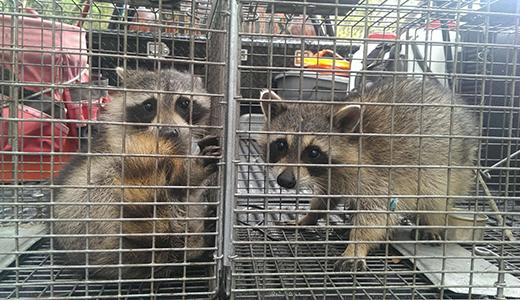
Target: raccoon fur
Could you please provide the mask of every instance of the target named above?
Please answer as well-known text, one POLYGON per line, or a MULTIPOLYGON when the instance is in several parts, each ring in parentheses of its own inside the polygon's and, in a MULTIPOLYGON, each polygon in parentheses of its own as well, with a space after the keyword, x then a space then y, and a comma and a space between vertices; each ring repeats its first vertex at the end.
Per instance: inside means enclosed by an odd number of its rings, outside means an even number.
MULTIPOLYGON (((125 264, 121 269, 121 278, 145 278, 151 276, 151 263, 163 264, 192 261, 204 258, 207 253, 204 249, 189 250, 191 248, 213 248, 211 237, 203 234, 211 230, 211 225, 200 219, 211 214, 201 198, 207 178, 217 170, 218 157, 221 153, 217 137, 205 137, 199 141, 200 153, 197 159, 187 159, 178 156, 189 154, 192 133, 202 135, 203 128, 189 128, 189 125, 207 125, 210 101, 208 97, 199 95, 189 96, 178 94, 159 94, 158 91, 205 94, 201 80, 172 69, 161 71, 160 81, 156 73, 147 71, 117 69, 129 89, 146 90, 116 94, 102 118, 108 122, 127 122, 126 125, 111 123, 103 124, 100 133, 92 142, 91 156, 75 156, 60 173, 56 181, 59 188, 55 190, 53 217, 57 220, 51 224, 56 249, 67 251, 70 262, 76 265, 90 264, 89 277, 113 279, 120 277, 118 265, 125 264), (196 202, 201 204, 184 205, 183 202, 196 202), (186 189, 188 185, 199 189, 186 189), (129 186, 122 189, 116 186, 129 186)), ((156 270, 171 271, 171 269, 158 266, 156 270)))
MULTIPOLYGON (((355 227, 350 232, 350 241, 365 241, 373 243, 350 243, 342 255, 345 259, 337 260, 334 270, 366 270, 366 263, 364 258, 377 243, 386 239, 387 231, 386 227, 399 225, 400 216, 399 211, 421 211, 444 212, 450 209, 454 201, 446 196, 468 195, 475 179, 471 168, 476 157, 477 141, 470 136, 476 136, 476 123, 474 115, 464 108, 450 106, 463 104, 462 100, 434 82, 409 79, 397 79, 394 87, 394 81, 385 81, 366 91, 363 96, 356 94, 347 97, 346 101, 354 104, 340 104, 332 106, 321 104, 286 104, 273 92, 263 91, 261 95, 263 111, 268 121, 263 129, 272 133, 258 138, 268 163, 303 164, 307 166, 275 166, 271 168, 280 186, 291 189, 306 185, 320 195, 353 195, 349 198, 315 198, 311 201, 310 212, 297 221, 297 225, 312 225, 326 215, 318 210, 334 209, 342 200, 347 200, 349 209, 367 211, 353 214, 351 220, 355 227), (389 207, 391 198, 384 198, 385 195, 398 197, 394 212, 389 207), (433 195, 426 198, 399 198, 399 195, 433 195), (321 133, 332 132, 336 135, 318 135, 314 132, 321 133), (301 135, 282 134, 277 132, 295 132, 301 135), (380 197, 368 197, 356 198, 355 195, 380 197), (381 228, 367 228, 367 226, 381 226, 381 228), (439 135, 442 137, 427 137, 427 135, 439 135), (430 169, 426 166, 442 166, 430 169), (380 102, 384 105, 372 105, 380 102), (333 166, 338 164, 351 166, 333 166), (449 136, 465 136, 453 138, 449 136)), ((446 215, 442 213, 417 213, 414 218, 418 225, 445 226, 446 215)), ((439 228, 426 228, 419 231, 420 238, 427 240, 441 240, 444 232, 439 228)))

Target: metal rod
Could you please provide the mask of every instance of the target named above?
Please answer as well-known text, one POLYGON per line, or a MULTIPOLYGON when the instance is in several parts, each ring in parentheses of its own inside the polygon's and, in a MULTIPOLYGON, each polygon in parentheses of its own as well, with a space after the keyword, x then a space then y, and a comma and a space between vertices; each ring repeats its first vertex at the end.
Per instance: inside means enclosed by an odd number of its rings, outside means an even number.
POLYGON ((225 289, 226 296, 231 296, 232 281, 231 270, 232 257, 234 253, 232 244, 233 238, 234 212, 233 214, 235 185, 236 179, 235 158, 237 142, 235 130, 237 123, 237 102, 235 98, 237 94, 238 67, 240 53, 239 48, 240 43, 239 38, 239 26, 238 22, 239 16, 238 4, 236 0, 228 0, 229 17, 228 43, 227 70, 227 88, 225 97, 227 104, 227 110, 225 134, 226 139, 225 144, 225 149, 224 182, 229 183, 224 185, 223 212, 223 226, 222 230, 223 240, 223 259, 224 277, 225 281, 223 285, 225 289))
POLYGON ((487 179, 491 179, 491 174, 490 176, 489 172, 503 164, 509 160, 512 159, 520 154, 520 150, 517 151, 509 156, 501 160, 487 169, 486 169, 481 172, 483 176, 487 178, 487 179))

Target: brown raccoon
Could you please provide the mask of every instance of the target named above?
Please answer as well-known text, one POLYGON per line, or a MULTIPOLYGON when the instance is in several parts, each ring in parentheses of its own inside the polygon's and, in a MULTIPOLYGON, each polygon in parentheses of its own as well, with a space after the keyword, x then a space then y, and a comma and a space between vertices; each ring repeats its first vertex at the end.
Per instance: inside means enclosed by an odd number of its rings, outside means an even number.
MULTIPOLYGON (((264 91, 261 95, 262 103, 264 114, 271 119, 263 128, 273 134, 260 136, 259 141, 267 155, 266 161, 270 163, 294 164, 301 163, 307 166, 274 166, 272 170, 280 186, 291 189, 300 186, 310 186, 319 194, 377 196, 373 198, 348 198, 348 207, 354 210, 377 211, 378 213, 363 212, 352 215, 352 222, 357 228, 350 231, 350 241, 367 241, 372 243, 349 244, 342 256, 346 257, 335 264, 335 270, 366 269, 365 258, 371 248, 378 245, 372 242, 385 240, 387 230, 383 227, 399 225, 399 213, 380 213, 389 211, 391 205, 396 204, 395 211, 422 211, 443 212, 449 209, 453 201, 446 196, 468 195, 473 182, 473 172, 470 168, 476 157, 477 141, 468 137, 476 135, 476 123, 473 114, 462 108, 450 106, 463 104, 462 100, 452 96, 451 92, 432 82, 409 79, 398 79, 396 83, 390 81, 381 83, 360 95, 348 96, 347 102, 368 102, 369 104, 352 105, 286 104, 274 92, 264 91), (427 198, 398 198, 396 203, 384 195, 433 195, 427 198), (283 134, 277 132, 304 133, 299 135, 283 134), (449 168, 448 166, 464 166, 469 168, 449 168), (366 228, 366 226, 381 226, 381 228, 366 228), (336 135, 316 134, 332 132, 336 135), (427 135, 439 135, 442 137, 427 137, 427 135), (338 164, 363 166, 336 166, 338 164), (429 168, 425 166, 443 166, 435 168, 429 168), (449 138, 453 135, 466 137, 449 138), (372 105, 379 102, 387 105, 372 105)), ((423 213, 415 216, 418 225, 445 226, 445 214, 423 213)), ((311 202, 311 210, 335 209, 341 198, 331 198, 329 205, 326 198, 314 198, 311 202)), ((440 228, 420 229, 420 239, 442 240, 443 232, 440 228)), ((297 221, 297 225, 313 225, 326 213, 310 212, 297 221)))
MULTIPOLYGON (((77 156, 61 171, 56 183, 60 188, 55 191, 53 217, 58 220, 51 224, 53 234, 66 236, 54 238, 56 248, 69 251, 68 256, 72 263, 93 265, 89 276, 107 278, 119 278, 119 269, 108 265, 126 264, 121 273, 122 278, 142 278, 151 276, 150 263, 162 264, 198 260, 206 254, 203 248, 213 248, 210 238, 202 233, 209 231, 208 224, 201 219, 209 214, 206 204, 183 205, 182 202, 203 202, 201 197, 206 179, 216 171, 220 149, 217 137, 206 137, 199 141, 200 157, 192 160, 179 157, 187 154, 191 144, 189 125, 207 125, 210 101, 208 97, 196 95, 191 97, 180 94, 158 94, 158 91, 205 93, 200 81, 187 74, 172 70, 162 70, 159 82, 156 72, 136 71, 126 71, 125 81, 128 88, 146 90, 117 94, 109 105, 104 120, 111 122, 126 122, 131 124, 104 124, 98 136, 93 141, 92 156, 77 156), (124 189, 110 186, 129 186, 124 189), (188 185, 199 189, 186 189, 188 185), (86 256, 86 250, 93 250, 86 256)), ((202 128, 193 128, 194 132, 202 133, 202 128)), ((118 70, 122 76, 125 70, 118 70)))

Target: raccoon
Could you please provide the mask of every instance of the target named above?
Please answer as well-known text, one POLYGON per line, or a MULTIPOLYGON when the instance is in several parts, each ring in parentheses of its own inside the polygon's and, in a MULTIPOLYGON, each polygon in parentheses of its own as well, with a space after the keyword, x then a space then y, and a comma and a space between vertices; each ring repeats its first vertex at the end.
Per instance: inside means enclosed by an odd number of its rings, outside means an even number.
MULTIPOLYGON (((321 104, 285 104, 276 93, 264 90, 261 94, 263 113, 270 120, 263 129, 273 134, 258 137, 260 146, 267 155, 266 163, 301 164, 306 166, 273 166, 272 171, 281 187, 291 189, 306 185, 320 195, 354 195, 346 201, 349 209, 367 211, 352 215, 351 220, 356 227, 350 231, 350 241, 366 241, 371 243, 349 244, 343 254, 344 259, 335 262, 335 271, 366 270, 365 258, 378 241, 384 241, 387 233, 385 226, 397 226, 401 215, 399 211, 421 211, 444 212, 450 209, 454 202, 446 196, 467 195, 472 187, 473 175, 471 168, 476 157, 477 141, 471 137, 476 135, 476 123, 474 114, 456 105, 462 105, 463 101, 436 83, 411 79, 397 79, 394 86, 394 81, 386 81, 374 86, 363 95, 355 94, 349 96, 344 100, 353 104, 338 104, 333 106, 321 104), (380 198, 385 195, 433 195, 426 198, 380 198), (297 135, 276 133, 289 132, 302 133, 297 135), (380 196, 355 198, 355 195, 368 196, 380 196), (367 228, 367 226, 381 226, 381 228, 367 228), (310 133, 336 133, 332 135, 310 133), (451 135, 464 137, 450 138, 451 135), (384 213, 393 210, 397 213, 384 213), (445 166, 440 168, 426 166, 445 166)), ((297 221, 296 225, 312 225, 326 215, 315 210, 334 209, 343 199, 336 197, 329 200, 325 198, 315 198, 311 200, 310 212, 297 221)), ((417 225, 445 226, 445 214, 414 214, 417 225)), ((444 232, 437 227, 419 230, 420 238, 426 240, 441 240, 444 232)))
MULTIPOLYGON (((165 264, 203 259, 208 253, 201 248, 212 247, 211 237, 203 233, 211 230, 211 224, 200 219, 211 214, 205 203, 184 205, 184 202, 203 202, 201 197, 207 178, 217 170, 218 157, 221 153, 218 137, 209 136, 202 138, 198 143, 200 150, 198 158, 190 160, 178 156, 190 154, 191 133, 201 136, 204 130, 199 127, 191 128, 187 125, 207 125, 210 100, 205 96, 195 95, 191 97, 180 94, 159 94, 155 91, 205 94, 202 82, 186 73, 171 70, 162 70, 159 82, 156 73, 148 71, 117 69, 118 73, 131 89, 146 90, 116 94, 102 118, 109 122, 126 122, 126 126, 112 123, 103 124, 99 134, 92 142, 91 156, 75 156, 60 173, 56 181, 59 188, 55 191, 53 217, 57 220, 51 224, 51 232, 59 236, 54 238, 55 248, 68 251, 69 260, 75 264, 87 264, 92 266, 88 276, 109 279, 119 278, 119 269, 110 265, 126 264, 121 273, 122 278, 145 278, 151 275, 151 263, 165 264), (128 186, 126 189, 109 186, 128 186), (188 185, 199 189, 186 189, 188 185), (92 251, 85 255, 86 250, 92 251)), ((161 268, 169 273, 171 268, 161 268)))

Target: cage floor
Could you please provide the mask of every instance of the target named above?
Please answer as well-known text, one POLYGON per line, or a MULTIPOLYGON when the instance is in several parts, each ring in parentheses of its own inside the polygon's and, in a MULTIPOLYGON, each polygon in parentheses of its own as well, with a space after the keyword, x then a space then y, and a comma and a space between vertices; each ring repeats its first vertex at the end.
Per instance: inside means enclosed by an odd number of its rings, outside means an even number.
MULTIPOLYGON (((50 247, 50 238, 36 238, 37 242, 32 245, 25 253, 19 256, 18 263, 14 262, 8 267, 12 269, 0 273, 0 299, 33 299, 37 298, 66 299, 208 299, 215 295, 215 279, 210 270, 214 266, 202 267, 196 267, 187 269, 185 278, 170 280, 163 278, 156 280, 148 280, 128 282, 100 283, 84 280, 85 269, 73 268, 62 268, 58 267, 66 264, 66 256, 62 253, 51 254, 46 252, 50 247)), ((0 228, 17 225, 40 224, 39 218, 49 218, 49 210, 50 189, 44 185, 37 186, 37 183, 32 183, 31 187, 20 187, 16 189, 6 186, 0 189, 1 208, 0 215, 4 222, 0 223, 0 228), (15 192, 17 205, 13 204, 15 200, 15 192)))
MULTIPOLYGON (((390 247, 388 251, 389 259, 372 258, 370 256, 386 256, 384 247, 372 252, 367 260, 368 275, 358 276, 333 274, 334 259, 324 260, 324 256, 339 256, 345 250, 343 245, 322 243, 324 244, 294 245, 295 240, 313 242, 322 241, 338 241, 343 240, 340 234, 324 230, 301 230, 297 233, 289 230, 269 230, 269 241, 287 242, 287 244, 266 244, 266 235, 253 228, 236 230, 237 240, 250 242, 249 246, 243 244, 235 246, 235 254, 241 258, 257 258, 253 260, 240 259, 235 263, 234 274, 236 284, 235 291, 241 297, 254 298, 258 297, 276 299, 284 298, 313 299, 440 299, 441 290, 435 286, 420 272, 413 273, 414 267, 410 261, 390 259, 393 255, 400 256, 398 252, 390 247), (305 258, 300 260, 291 260, 298 257, 305 258)), ((506 271, 520 278, 520 246, 510 245, 503 250, 504 256, 512 257, 504 261, 506 271)), ((456 294, 444 289, 442 299, 469 299, 467 294, 456 294)), ((500 232, 488 229, 485 240, 500 240, 500 232)), ((500 246, 490 246, 489 249, 498 254, 500 246)), ((490 263, 497 265, 496 259, 489 259, 490 263)), ((471 244, 464 247, 471 251, 471 244)))
POLYGON ((50 239, 44 238, 29 250, 39 250, 35 254, 30 253, 20 256, 18 270, 6 271, 0 274, 0 299, 9 299, 46 298, 73 299, 150 299, 152 295, 154 299, 199 299, 210 298, 213 293, 210 288, 210 280, 204 279, 209 277, 207 268, 189 270, 185 279, 181 281, 165 280, 154 282, 147 281, 143 282, 101 283, 83 281, 82 273, 74 269, 51 267, 53 265, 62 265, 66 262, 64 255, 43 253, 50 248, 50 239))
MULTIPOLYGON (((322 259, 329 256, 340 256, 345 249, 345 244, 330 242, 346 240, 345 232, 337 228, 321 228, 302 230, 265 226, 283 221, 295 219, 294 208, 304 209, 308 208, 310 191, 303 191, 299 199, 288 197, 286 191, 278 187, 270 174, 266 174, 264 169, 252 163, 261 162, 258 146, 253 142, 242 140, 240 144, 241 161, 245 163, 239 166, 237 207, 237 216, 235 252, 237 256, 234 268, 234 292, 239 298, 294 299, 468 299, 468 294, 457 294, 434 285, 423 273, 417 271, 409 260, 392 260, 393 254, 401 255, 390 246, 387 253, 383 247, 372 252, 367 260, 369 274, 364 276, 340 275, 332 273, 335 260, 322 259), (254 194, 267 194, 283 195, 257 198, 254 194), (270 180, 264 180, 266 175, 270 180)), ((486 247, 493 252, 512 257, 505 262, 505 270, 520 278, 520 246, 510 245, 490 244, 486 247)), ((497 221, 490 218, 490 228, 486 230, 485 240, 498 242, 504 240, 501 230, 492 230, 497 221)), ((348 223, 348 214, 329 215, 329 224, 334 225, 348 223)), ((520 225, 519 216, 511 216, 507 224, 518 229, 520 225)), ((475 201, 460 204, 470 210, 475 201)), ((491 264, 497 265, 497 259, 488 259, 491 264)), ((479 202, 479 208, 486 210, 486 206, 479 202)), ((471 251, 472 245, 463 245, 466 249, 471 251)), ((516 208, 515 203, 510 203, 510 210, 516 208)), ((515 236, 520 239, 520 232, 516 231, 515 236)), ((477 299, 478 295, 471 298, 477 299)))
MULTIPOLYGON (((381 275, 359 276, 324 274, 333 271, 334 260, 308 259, 313 256, 321 257, 325 256, 327 251, 331 255, 340 255, 344 249, 340 246, 334 247, 329 244, 328 249, 323 245, 312 245, 298 246, 289 244, 264 245, 257 232, 245 229, 237 232, 240 241, 260 242, 249 246, 235 246, 235 254, 241 257, 264 257, 266 260, 242 261, 235 263, 234 275, 236 284, 235 292, 241 298, 298 299, 437 299, 440 291, 431 287, 431 283, 423 276, 419 274, 401 274, 412 269, 405 261, 394 263, 380 259, 367 259, 368 271, 383 271, 386 262, 386 270, 395 273, 391 275, 381 275), (284 260, 285 257, 307 257, 301 260, 284 260)), ((313 241, 322 240, 325 235, 324 231, 299 232, 299 240, 306 241, 313 241)), ((289 234, 283 230, 276 234, 277 238, 287 241, 295 241, 294 233, 289 234)), ((384 255, 384 250, 378 250, 373 255, 384 255)))

